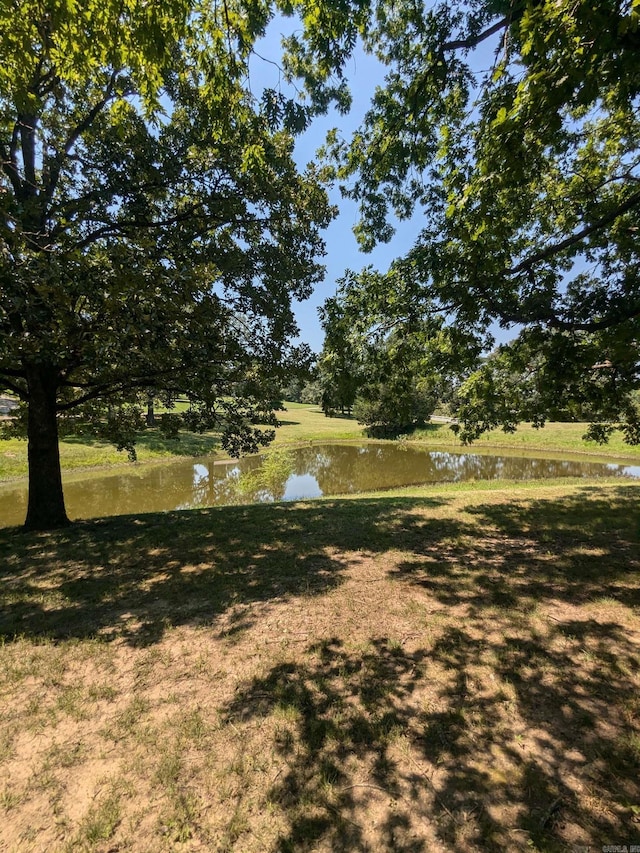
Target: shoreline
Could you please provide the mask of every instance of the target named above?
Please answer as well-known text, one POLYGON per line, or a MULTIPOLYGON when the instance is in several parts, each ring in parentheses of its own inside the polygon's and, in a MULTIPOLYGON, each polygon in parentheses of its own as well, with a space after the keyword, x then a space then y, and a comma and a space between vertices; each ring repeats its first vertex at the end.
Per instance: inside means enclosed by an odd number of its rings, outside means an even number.
MULTIPOLYGON (((606 464, 640 465, 640 455, 624 454, 604 450, 574 449, 528 445, 518 446, 513 444, 496 442, 465 445, 460 443, 432 442, 421 439, 407 438, 404 443, 429 451, 484 455, 506 455, 513 458, 541 458, 574 460, 606 464)), ((209 453, 172 453, 132 462, 125 459, 117 462, 93 465, 62 465, 62 478, 66 478, 97 474, 103 475, 122 473, 152 466, 177 464, 188 460, 214 457, 213 465, 224 465, 236 460, 220 449, 209 453)), ((352 438, 332 438, 328 437, 303 440, 276 440, 257 454, 248 454, 248 456, 259 456, 273 448, 297 448, 311 445, 340 444, 350 445, 359 444, 396 444, 403 441, 398 439, 352 438)), ((28 473, 0 478, 0 487, 28 481, 28 473)))

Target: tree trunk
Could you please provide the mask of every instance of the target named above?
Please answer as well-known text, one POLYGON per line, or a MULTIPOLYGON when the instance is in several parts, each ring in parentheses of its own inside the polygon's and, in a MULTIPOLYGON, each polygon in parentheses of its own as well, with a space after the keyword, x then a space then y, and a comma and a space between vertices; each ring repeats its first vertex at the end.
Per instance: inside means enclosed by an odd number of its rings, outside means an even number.
POLYGON ((56 407, 57 372, 54 366, 39 364, 26 367, 29 394, 28 411, 28 449, 29 493, 27 515, 25 523, 25 530, 46 530, 62 527, 70 524, 65 509, 61 475, 56 407))
POLYGON ((147 426, 155 426, 155 420, 154 401, 152 397, 148 399, 147 406, 146 422, 147 426))

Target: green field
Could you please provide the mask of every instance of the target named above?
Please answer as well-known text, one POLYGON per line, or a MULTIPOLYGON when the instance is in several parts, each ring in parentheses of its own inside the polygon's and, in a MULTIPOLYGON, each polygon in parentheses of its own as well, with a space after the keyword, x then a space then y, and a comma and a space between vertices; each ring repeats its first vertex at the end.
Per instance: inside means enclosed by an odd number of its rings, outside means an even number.
MULTIPOLYGON (((614 434, 607 445, 598 445, 583 439, 588 423, 551 423, 540 429, 536 429, 527 424, 522 424, 514 434, 506 433, 499 429, 492 430, 477 440, 471 447, 486 448, 490 447, 529 451, 548 451, 595 456, 602 458, 621 458, 640 461, 640 447, 625 444, 619 434, 614 434)), ((277 431, 276 443, 283 443, 312 440, 361 440, 365 438, 363 428, 353 419, 340 417, 326 418, 317 406, 303 404, 287 403, 287 412, 278 415, 285 424, 277 431)), ((461 449, 463 445, 446 423, 433 423, 407 437, 408 441, 414 441, 425 445, 461 449)))

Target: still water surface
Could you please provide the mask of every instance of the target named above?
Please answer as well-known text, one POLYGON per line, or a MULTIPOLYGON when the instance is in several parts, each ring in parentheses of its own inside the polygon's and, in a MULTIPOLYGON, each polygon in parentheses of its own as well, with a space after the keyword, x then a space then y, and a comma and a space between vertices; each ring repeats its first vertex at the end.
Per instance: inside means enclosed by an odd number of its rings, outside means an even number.
MULTIPOLYGON (((67 511, 71 518, 85 518, 265 501, 299 499, 386 489, 409 485, 477 480, 576 477, 586 478, 613 477, 640 478, 640 465, 530 456, 525 458, 502 451, 497 455, 481 452, 463 453, 384 443, 363 445, 328 444, 307 446, 291 450, 289 470, 280 470, 265 483, 256 482, 256 474, 262 463, 260 456, 226 463, 215 462, 211 457, 132 467, 115 472, 91 472, 66 476, 64 484, 67 511), (253 482, 247 484, 248 473, 253 482)), ((22 524, 26 513, 27 491, 25 481, 0 486, 0 526, 22 524)))

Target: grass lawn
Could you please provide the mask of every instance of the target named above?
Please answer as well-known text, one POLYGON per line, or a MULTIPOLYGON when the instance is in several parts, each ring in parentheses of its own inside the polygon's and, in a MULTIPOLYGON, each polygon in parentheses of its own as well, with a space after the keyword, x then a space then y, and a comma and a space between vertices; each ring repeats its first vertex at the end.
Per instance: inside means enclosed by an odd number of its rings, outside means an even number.
MULTIPOLYGON (((605 458, 609 457, 635 459, 640 460, 640 446, 631 446, 624 443, 621 434, 614 433, 608 444, 601 445, 582 439, 589 424, 583 423, 559 423, 548 423, 544 428, 536 429, 529 424, 521 424, 515 433, 506 433, 499 429, 492 430, 480 437, 470 448, 496 447, 525 451, 554 451, 584 454, 605 458)), ((416 431, 412 439, 423 443, 436 444, 443 442, 451 446, 462 447, 461 442, 453 434, 446 424, 431 424, 425 429, 416 431)))
MULTIPOLYGON (((278 429, 277 443, 294 443, 312 440, 337 440, 363 437, 362 427, 355 421, 347 418, 327 419, 318 407, 294 404, 288 404, 290 411, 279 412, 284 425, 278 429)), ((179 456, 197 456, 213 454, 223 458, 228 458, 220 445, 219 435, 215 432, 209 432, 202 435, 181 431, 178 439, 166 439, 156 427, 145 430, 140 434, 136 448, 139 463, 156 462, 179 456)), ((67 436, 60 441, 61 464, 64 471, 92 468, 108 468, 130 465, 125 451, 118 452, 110 443, 88 436, 67 436)), ((0 440, 0 482, 27 476, 27 444, 23 439, 0 440)), ((185 404, 178 403, 175 410, 185 409, 185 404)))
POLYGON ((277 412, 281 425, 276 432, 276 443, 291 443, 312 441, 351 440, 349 439, 361 440, 365 438, 363 428, 354 418, 342 417, 329 418, 325 416, 319 406, 293 403, 286 403, 286 411, 277 412))
POLYGON ((36 535, 0 529, 0 636, 0 765, 0 849, 10 851, 256 851, 404 851, 564 851, 640 842, 640 485, 526 484, 408 490, 392 496, 201 510, 78 523, 66 531, 36 535))

